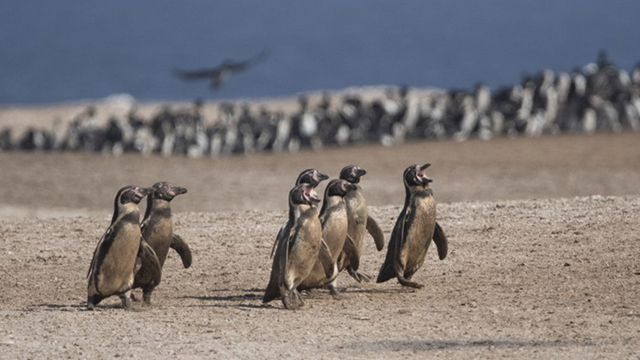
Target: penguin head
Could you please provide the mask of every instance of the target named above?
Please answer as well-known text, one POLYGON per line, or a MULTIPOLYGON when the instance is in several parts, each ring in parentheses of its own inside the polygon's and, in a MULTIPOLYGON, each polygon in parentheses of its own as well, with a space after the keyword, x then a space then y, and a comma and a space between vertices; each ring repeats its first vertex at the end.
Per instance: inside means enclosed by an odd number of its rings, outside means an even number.
POLYGON ((296 181, 296 185, 305 184, 309 184, 315 188, 320 182, 329 178, 329 176, 325 174, 321 173, 315 169, 307 169, 300 173, 296 181))
POLYGON ((333 179, 327 186, 325 190, 325 196, 327 197, 338 196, 343 197, 350 191, 357 189, 357 185, 351 183, 345 180, 341 179, 333 179))
POLYGON ((142 188, 135 186, 125 186, 119 190, 114 200, 114 209, 111 222, 112 224, 119 218, 121 214, 134 212, 138 211, 138 205, 141 200, 152 192, 153 188, 142 188))
POLYGON ((348 165, 343 168, 340 172, 339 178, 347 181, 353 184, 357 184, 360 182, 360 178, 367 173, 366 170, 363 169, 354 165, 348 165))
POLYGON ((167 201, 171 201, 175 197, 182 194, 187 193, 187 189, 185 188, 176 186, 168 182, 158 182, 152 186, 153 194, 153 198, 158 199, 166 200, 167 201))
POLYGON ((316 203, 321 202, 314 188, 309 184, 301 184, 295 186, 290 192, 290 205, 312 205, 316 203))
POLYGON ((130 203, 138 204, 144 197, 150 194, 154 190, 151 188, 141 188, 137 186, 125 186, 119 190, 115 199, 116 203, 116 207, 130 203))
POLYGON ((423 165, 412 165, 407 168, 404 172, 404 182, 406 187, 420 186, 425 187, 433 180, 426 176, 424 172, 431 164, 427 163, 423 165))

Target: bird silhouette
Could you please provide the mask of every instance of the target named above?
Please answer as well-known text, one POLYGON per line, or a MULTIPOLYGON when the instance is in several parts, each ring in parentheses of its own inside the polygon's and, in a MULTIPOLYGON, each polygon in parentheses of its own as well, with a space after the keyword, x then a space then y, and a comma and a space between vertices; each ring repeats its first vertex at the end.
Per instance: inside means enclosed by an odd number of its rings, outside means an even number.
POLYGON ((255 56, 244 61, 224 60, 221 64, 214 68, 194 70, 182 70, 174 68, 174 74, 181 79, 187 81, 194 81, 208 79, 211 81, 210 85, 212 89, 216 90, 220 89, 231 74, 241 72, 246 70, 267 57, 267 51, 264 50, 255 56))

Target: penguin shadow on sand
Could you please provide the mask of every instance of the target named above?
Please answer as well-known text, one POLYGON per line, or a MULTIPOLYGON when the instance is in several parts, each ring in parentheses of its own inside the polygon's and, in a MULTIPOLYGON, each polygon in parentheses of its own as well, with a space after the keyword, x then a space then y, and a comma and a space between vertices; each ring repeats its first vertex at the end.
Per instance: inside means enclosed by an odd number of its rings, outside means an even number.
MULTIPOLYGON (((88 311, 86 308, 86 302, 81 302, 73 304, 64 304, 48 303, 32 304, 28 305, 21 310, 27 312, 46 311, 64 312, 81 311, 88 311)), ((122 306, 119 304, 114 304, 113 308, 119 308, 122 306)))
POLYGON ((202 303, 199 304, 188 305, 188 307, 210 307, 233 308, 267 308, 271 306, 266 305, 261 302, 264 289, 251 288, 249 289, 213 289, 208 291, 215 295, 193 296, 188 295, 180 297, 182 299, 198 300, 202 303))
MULTIPOLYGON (((25 306, 21 311, 30 312, 37 312, 41 311, 56 312, 87 312, 95 311, 87 308, 87 303, 83 301, 78 303, 66 304, 48 303, 32 304, 25 306)), ((95 310, 116 310, 118 311, 122 310, 122 305, 119 303, 109 303, 107 304, 101 304, 95 307, 95 310)), ((133 307, 130 311, 136 312, 140 312, 152 309, 151 308, 141 307, 133 307)))

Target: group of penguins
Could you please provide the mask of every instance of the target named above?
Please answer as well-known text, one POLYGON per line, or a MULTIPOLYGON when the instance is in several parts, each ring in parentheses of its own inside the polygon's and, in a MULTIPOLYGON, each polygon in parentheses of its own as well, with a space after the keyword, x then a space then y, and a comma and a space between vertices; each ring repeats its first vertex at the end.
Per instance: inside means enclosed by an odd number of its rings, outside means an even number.
MULTIPOLYGON (((365 199, 359 183, 366 170, 354 165, 348 165, 341 170, 338 179, 330 180, 325 189, 321 208, 316 186, 330 177, 313 168, 301 171, 288 195, 289 210, 287 219, 278 232, 271 253, 273 261, 270 277, 263 299, 264 304, 280 298, 286 309, 297 309, 304 305, 300 291, 315 289, 328 289, 334 298, 340 298, 336 278, 344 270, 358 282, 370 281, 371 277, 358 271, 365 234, 370 233, 379 252, 384 248, 385 241, 383 232, 377 223, 368 213, 365 199)), ((191 251, 182 238, 173 232, 170 203, 175 196, 186 193, 186 189, 167 182, 159 182, 148 188, 126 186, 119 190, 114 201, 114 213, 110 225, 96 247, 88 274, 88 288, 87 307, 92 310, 103 299, 113 295, 119 296, 125 309, 132 309, 133 289, 142 288, 144 303, 150 304, 152 291, 160 283, 163 266, 170 248, 177 250, 186 269, 192 262, 191 251), (147 208, 141 224, 138 203, 147 196, 147 208)), ((413 165, 406 168, 402 176, 405 189, 405 201, 391 234, 385 259, 376 278, 379 284, 395 277, 403 287, 422 288, 422 284, 411 281, 412 277, 423 264, 431 241, 435 243, 439 258, 444 260, 448 252, 448 241, 436 218, 436 204, 429 184, 433 181, 424 172, 431 164, 413 165)))
POLYGON ((245 104, 221 103, 218 119, 204 119, 202 112, 203 101, 195 101, 193 107, 172 110, 168 105, 149 119, 141 118, 133 103, 126 118, 111 116, 104 127, 96 119, 96 108, 90 107, 74 118, 66 129, 60 122, 50 130, 31 128, 18 139, 13 139, 10 127, 0 131, 0 151, 19 150, 104 152, 117 155, 124 152, 157 153, 164 155, 182 154, 190 157, 217 156, 263 152, 295 152, 303 148, 321 149, 327 147, 378 142, 386 146, 417 139, 454 139, 462 141, 472 137, 487 139, 502 136, 538 136, 544 134, 569 133, 618 132, 623 130, 640 131, 640 63, 630 72, 616 67, 602 51, 597 61, 575 69, 571 73, 546 70, 533 76, 525 75, 519 84, 500 88, 495 91, 479 83, 474 90, 428 91, 409 95, 409 87, 389 88, 384 96, 372 101, 365 101, 357 94, 344 95, 338 105, 332 104, 332 97, 327 94, 313 107, 306 95, 299 98, 299 109, 292 114, 260 108, 256 110, 245 104))

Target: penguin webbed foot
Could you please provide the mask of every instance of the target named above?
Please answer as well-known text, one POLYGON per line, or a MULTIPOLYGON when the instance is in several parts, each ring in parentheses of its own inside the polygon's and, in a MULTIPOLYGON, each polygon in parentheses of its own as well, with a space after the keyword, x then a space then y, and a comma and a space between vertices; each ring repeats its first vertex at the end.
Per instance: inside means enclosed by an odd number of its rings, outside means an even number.
POLYGON ((304 306, 305 305, 301 295, 300 292, 299 293, 297 289, 294 289, 293 292, 294 295, 296 300, 296 309, 304 306))
POLYGON ((328 288, 330 292, 330 293, 334 299, 335 300, 342 300, 343 296, 342 295, 336 287, 332 285, 329 285, 328 288))
POLYGON ((126 310, 131 310, 132 308, 131 294, 129 293, 127 293, 120 296, 122 303, 122 307, 126 310))
POLYGON ((421 284, 407 280, 406 278, 402 277, 399 276, 398 279, 399 283, 404 287, 408 287, 412 288, 419 289, 423 288, 424 286, 425 285, 421 284))
POLYGON ((294 292, 288 291, 282 296, 282 301, 285 308, 286 309, 295 309, 295 304, 292 298, 294 296, 293 293, 294 292))
POLYGON ((146 305, 151 305, 151 291, 147 291, 149 292, 143 292, 143 304, 146 305))
POLYGON ((364 274, 352 269, 353 268, 347 268, 348 273, 357 281, 360 283, 365 282, 370 282, 371 278, 370 276, 364 274))

